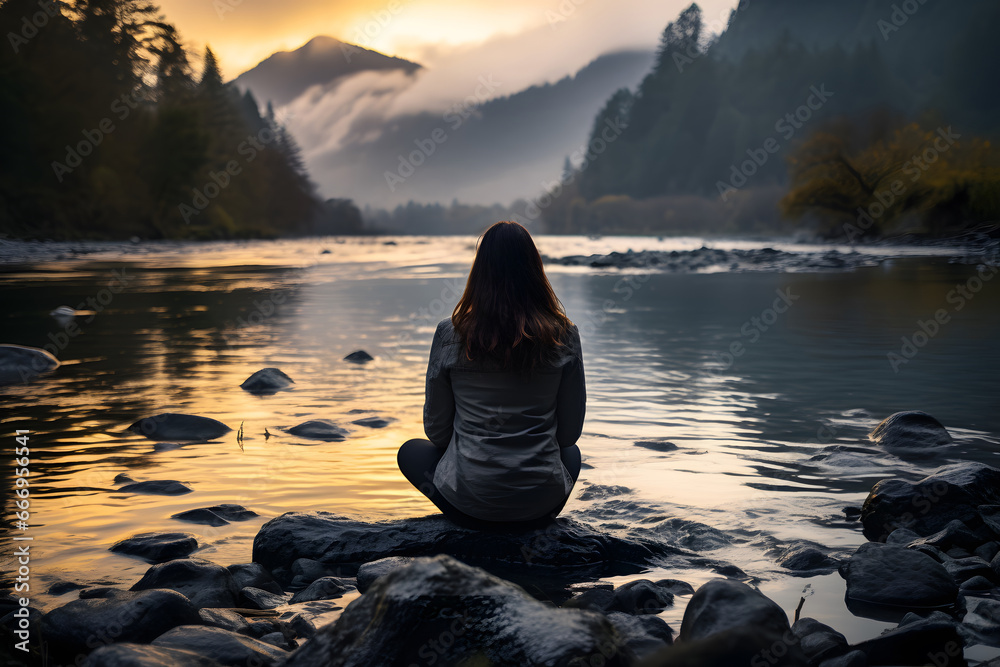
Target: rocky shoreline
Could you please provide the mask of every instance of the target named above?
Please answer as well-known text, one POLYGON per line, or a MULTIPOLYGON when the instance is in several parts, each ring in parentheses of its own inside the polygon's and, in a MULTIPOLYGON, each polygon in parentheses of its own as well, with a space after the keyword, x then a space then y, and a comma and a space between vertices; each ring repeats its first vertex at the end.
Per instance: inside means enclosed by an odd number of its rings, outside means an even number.
MULTIPOLYGON (((152 563, 145 575, 128 589, 80 586, 79 598, 44 614, 27 607, 35 659, 49 665, 130 666, 200 665, 317 667, 323 665, 592 665, 648 667, 682 665, 808 665, 812 667, 859 667, 883 665, 966 665, 963 648, 977 644, 1000 647, 1000 470, 977 462, 945 465, 918 482, 885 479, 874 485, 858 517, 868 542, 841 560, 808 548, 795 548, 782 556, 780 565, 808 576, 837 569, 846 581, 845 603, 855 615, 898 624, 882 635, 853 645, 831 626, 783 609, 758 591, 742 570, 640 532, 615 535, 564 517, 545 528, 529 531, 480 532, 457 527, 439 515, 368 523, 324 512, 289 512, 264 523, 254 539, 251 561, 227 566, 191 556, 198 543, 185 533, 141 534, 110 548, 152 563), (677 579, 650 580, 639 576, 649 567, 666 563, 682 568, 708 567, 720 575, 696 589, 677 579), (671 628, 658 614, 674 606, 677 596, 690 596, 679 628, 671 628), (600 579, 611 575, 636 575, 617 587, 600 579), (342 612, 330 623, 330 611, 342 612)), ((919 448, 951 439, 942 425, 924 412, 894 414, 873 431, 873 440, 885 447, 919 448)), ((6 646, 11 646, 23 613, 14 595, 0 602, 6 646)), ((216 505, 187 520, 242 520, 255 514, 237 505, 216 505)))

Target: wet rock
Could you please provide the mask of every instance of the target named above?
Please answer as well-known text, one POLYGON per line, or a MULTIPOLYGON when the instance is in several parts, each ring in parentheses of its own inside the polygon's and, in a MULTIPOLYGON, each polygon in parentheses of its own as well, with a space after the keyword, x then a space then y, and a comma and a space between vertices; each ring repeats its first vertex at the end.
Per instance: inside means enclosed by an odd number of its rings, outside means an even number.
POLYGON ((781 607, 759 592, 742 583, 726 579, 716 579, 708 582, 699 588, 691 599, 685 611, 679 635, 681 641, 692 641, 707 638, 731 629, 750 627, 766 635, 782 636, 791 631, 787 617, 781 607))
POLYGON ((277 368, 270 367, 256 371, 240 385, 242 389, 252 394, 259 395, 269 395, 290 387, 294 382, 289 376, 277 368))
POLYGON ((618 611, 630 614, 642 615, 647 614, 656 614, 673 605, 673 594, 647 579, 640 579, 623 584, 614 590, 609 611, 618 611))
POLYGON ((953 520, 948 523, 939 531, 931 535, 912 541, 909 545, 927 544, 938 548, 943 551, 947 551, 955 547, 966 549, 974 549, 982 543, 981 539, 977 536, 961 521, 953 520))
POLYGON ((187 596, 195 607, 235 607, 239 593, 232 576, 226 568, 206 560, 194 558, 175 560, 152 566, 138 582, 132 586, 131 591, 137 591, 158 588, 164 588, 177 591, 187 596))
POLYGON ((797 574, 807 574, 811 576, 830 573, 837 569, 839 562, 821 551, 813 545, 806 543, 799 543, 786 547, 780 554, 777 560, 778 565, 797 574))
POLYGON ((210 507, 193 509, 172 515, 171 518, 191 523, 214 526, 226 525, 231 521, 242 521, 257 517, 257 513, 235 504, 223 504, 210 507))
POLYGON ((118 473, 113 480, 113 484, 117 485, 119 484, 134 483, 135 481, 129 474, 125 473, 118 473))
POLYGON ((955 580, 961 582, 979 576, 989 579, 997 578, 989 563, 978 557, 973 556, 959 559, 946 558, 942 561, 942 565, 955 580))
POLYGON ((561 606, 568 608, 584 609, 603 613, 610 609, 614 600, 614 593, 613 589, 598 588, 593 588, 574 595, 561 606))
POLYGON ((272 632, 260 637, 260 641, 286 650, 291 648, 287 640, 281 632, 272 632))
POLYGON ((918 551, 899 546, 870 542, 861 546, 841 568, 841 574, 847 581, 847 596, 849 604, 853 601, 861 604, 904 609, 946 607, 954 603, 958 592, 958 587, 946 569, 932 558, 918 551))
POLYGON ((311 601, 336 599, 342 596, 348 591, 354 588, 347 580, 334 577, 323 577, 314 581, 304 589, 293 596, 290 601, 292 604, 311 601))
POLYGON ((388 557, 366 563, 359 567, 357 575, 357 588, 361 593, 365 593, 371 585, 379 578, 396 569, 407 566, 416 559, 413 557, 388 557))
POLYGON ((964 641, 959 634, 955 622, 950 619, 946 621, 935 618, 918 621, 887 632, 876 638, 861 643, 851 648, 864 653, 870 665, 925 665, 929 662, 940 667, 965 667, 966 663, 963 656, 964 641))
POLYGON ((623 612, 610 612, 606 616, 624 640, 625 645, 640 659, 673 644, 673 631, 664 620, 654 615, 647 615, 637 616, 623 612))
POLYGON ((154 495, 181 495, 192 492, 194 490, 183 483, 176 480, 153 480, 128 484, 117 489, 118 492, 143 494, 154 495))
POLYGON ((199 547, 194 535, 186 533, 144 533, 132 536, 113 545, 109 550, 115 553, 138 557, 152 563, 160 563, 179 558, 185 558, 199 547))
POLYGON ((47 591, 49 595, 59 596, 72 591, 86 588, 85 585, 73 582, 65 581, 56 581, 51 584, 47 591))
POLYGON ((287 652, 271 645, 252 638, 215 627, 185 625, 173 628, 161 635, 152 642, 153 646, 187 650, 216 661, 221 665, 236 667, 244 667, 272 665, 289 655, 287 652))
POLYGON ((894 530, 902 526, 926 537, 943 529, 952 521, 974 522, 979 520, 978 506, 1000 503, 1000 470, 980 463, 964 462, 941 467, 925 478, 914 483, 895 479, 882 480, 874 486, 863 506, 862 519, 865 537, 874 541, 883 541, 894 530))
POLYGON ((32 381, 42 374, 52 371, 60 366, 60 362, 51 354, 43 349, 9 344, 0 344, 0 386, 17 384, 32 381))
POLYGON ((324 667, 332 663, 345 667, 391 664, 425 663, 430 652, 438 664, 488 664, 539 665, 602 664, 608 667, 630 666, 635 657, 613 625, 601 614, 579 610, 553 609, 534 599, 517 586, 445 556, 419 560, 376 581, 366 594, 351 603, 336 622, 325 626, 301 648, 293 653, 283 667, 324 667))
POLYGON ((344 357, 344 360, 349 362, 361 364, 372 361, 375 359, 364 350, 358 350, 351 353, 344 357))
POLYGON ((349 432, 329 420, 323 419, 319 420, 311 420, 287 429, 288 433, 295 436, 325 441, 341 441, 345 439, 349 432))
POLYGON ((216 439, 233 430, 224 424, 214 419, 200 416, 174 413, 164 413, 155 416, 141 419, 132 424, 128 430, 153 440, 205 441, 216 439))
POLYGON ((72 601, 47 613, 42 619, 40 629, 41 638, 51 644, 56 653, 80 654, 89 652, 102 643, 127 642, 148 643, 166 630, 181 625, 200 622, 197 610, 183 594, 169 590, 147 590, 139 592, 121 592, 108 598, 81 599, 72 601))
POLYGON ((561 518, 544 528, 522 531, 500 531, 488 533, 462 528, 439 515, 400 520, 366 523, 325 512, 290 512, 264 523, 254 540, 253 560, 269 568, 278 580, 282 581, 279 568, 301 557, 334 566, 341 564, 364 563, 392 556, 421 556, 445 553, 471 564, 500 569, 506 566, 512 570, 511 577, 537 571, 551 578, 562 572, 574 572, 574 581, 579 581, 581 569, 602 570, 613 566, 637 571, 655 557, 674 557, 677 562, 699 558, 693 554, 644 537, 623 538, 600 532, 570 519, 561 518))
POLYGON ((89 599, 110 598, 120 594, 123 594, 129 592, 122 589, 111 587, 91 587, 80 590, 79 599, 89 599))
POLYGON ((1000 641, 1000 600, 981 597, 967 597, 966 602, 966 611, 961 623, 973 632, 982 642, 997 645, 1000 641))
POLYGON ((920 541, 923 538, 915 532, 905 528, 898 528, 889 534, 885 541, 888 544, 894 544, 904 546, 920 541))
POLYGON ((180 665, 187 667, 220 667, 218 662, 190 651, 132 643, 122 643, 103 646, 95 651, 82 663, 83 667, 162 667, 180 665))
POLYGON ((284 592, 281 587, 269 572, 260 563, 247 563, 243 564, 234 564, 227 567, 232 576, 237 589, 241 589, 249 586, 280 595, 284 592))
POLYGON ((345 569, 337 565, 331 565, 307 558, 299 558, 292 562, 291 574, 293 578, 292 580, 294 585, 304 587, 320 578, 333 576, 338 577, 346 574, 345 569))
POLYGON ((641 440, 634 442, 634 445, 640 447, 659 452, 672 452, 678 450, 678 446, 673 443, 663 440, 641 440))
POLYGON ((241 634, 250 634, 250 627, 248 621, 240 614, 229 609, 205 608, 198 611, 202 624, 213 627, 218 627, 233 632, 241 634))
POLYGON ((818 664, 824 660, 844 654, 848 649, 848 643, 846 637, 832 628, 812 618, 802 617, 792 625, 792 632, 798 639, 800 647, 810 662, 810 664, 818 664))
POLYGON ((390 424, 392 420, 376 417, 368 417, 355 420, 350 423, 352 423, 360 426, 377 429, 384 428, 390 424))
POLYGON ((691 584, 677 579, 662 579, 654 582, 657 586, 670 592, 676 596, 693 595, 695 590, 691 584))
POLYGON ((952 439, 943 425, 931 415, 920 411, 906 411, 893 414, 876 426, 869 435, 871 441, 883 447, 889 452, 898 456, 928 456, 937 454, 940 448, 951 443, 952 439))
POLYGON ((960 587, 961 592, 966 593, 982 593, 993 589, 998 586, 990 580, 983 576, 977 575, 961 582, 960 587))
POLYGON ((273 609, 288 602, 288 598, 281 594, 276 594, 257 588, 248 586, 240 590, 239 597, 239 606, 250 609, 265 610, 273 609))
POLYGON ((995 557, 997 553, 1000 553, 1000 543, 994 541, 990 541, 981 545, 974 550, 974 555, 978 556, 989 562, 995 557))
POLYGON ((980 505, 977 509, 982 520, 991 530, 996 535, 1000 535, 1000 505, 980 505))

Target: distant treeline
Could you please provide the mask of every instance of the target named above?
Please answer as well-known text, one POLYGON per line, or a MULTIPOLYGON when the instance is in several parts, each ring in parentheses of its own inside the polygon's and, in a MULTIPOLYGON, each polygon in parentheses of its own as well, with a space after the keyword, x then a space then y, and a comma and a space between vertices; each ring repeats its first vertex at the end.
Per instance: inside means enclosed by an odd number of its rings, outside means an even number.
POLYGON ((552 232, 733 233, 803 229, 830 238, 873 240, 901 230, 939 236, 1000 217, 1000 163, 991 140, 1000 135, 1000 90, 992 84, 1000 47, 989 27, 1000 21, 1000 5, 993 0, 975 0, 957 5, 912 3, 912 13, 875 0, 847 0, 837 3, 792 3, 782 0, 756 0, 733 9, 726 32, 708 38, 700 8, 693 4, 664 30, 654 67, 636 91, 619 90, 595 118, 587 155, 568 156, 560 185, 542 196, 552 201, 540 209, 546 228, 552 232), (852 233, 851 226, 863 225, 862 234, 852 233), (780 213, 798 224, 781 223, 780 213))
POLYGON ((320 201, 308 177, 297 145, 270 109, 262 116, 255 98, 223 83, 214 54, 206 49, 199 73, 195 73, 175 28, 164 21, 156 7, 140 0, 7 0, 0 4, 0 33, 6 42, 0 50, 0 219, 0 234, 32 238, 226 238, 269 237, 316 233, 353 233, 361 230, 361 212, 347 200, 320 201))

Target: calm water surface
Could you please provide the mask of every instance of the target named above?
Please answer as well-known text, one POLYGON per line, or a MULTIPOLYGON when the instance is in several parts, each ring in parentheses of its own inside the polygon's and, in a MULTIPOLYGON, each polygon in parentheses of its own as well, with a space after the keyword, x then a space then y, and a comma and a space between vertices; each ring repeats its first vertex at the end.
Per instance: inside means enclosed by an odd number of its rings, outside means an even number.
MULTIPOLYGON (((63 331, 48 311, 98 297, 112 279, 124 276, 124 287, 60 349, 61 369, 31 384, 0 389, 2 431, 11 449, 15 428, 32 431, 34 578, 43 590, 56 580, 130 585, 148 569, 147 563, 107 552, 112 543, 139 532, 180 530, 196 534, 203 548, 195 554, 224 564, 249 561, 253 536, 265 520, 289 510, 323 509, 367 520, 419 516, 435 510, 397 471, 394 454, 401 441, 421 435, 423 377, 432 333, 458 299, 474 250, 474 238, 405 238, 385 246, 382 239, 318 239, 290 242, 111 246, 90 254, 39 255, 29 263, 4 265, 0 342, 42 346, 63 331), (125 429, 137 419, 166 411, 213 416, 235 429, 219 441, 164 450, 125 429), (239 503, 261 514, 259 519, 217 528, 180 523, 171 514, 219 503, 239 503), (187 483, 195 492, 173 497, 118 494, 112 479, 121 472, 137 480, 174 479, 187 483), (328 418, 353 430, 345 442, 317 444, 290 436, 281 430, 313 418, 328 418), (264 366, 279 366, 295 380, 294 389, 265 397, 249 396, 238 385, 264 366), (385 429, 366 429, 349 422, 369 414, 393 419, 385 429), (377 359, 361 367, 341 360, 361 348, 377 359), (234 430, 243 425, 242 447, 234 430)), ((577 519, 611 529, 672 518, 672 542, 740 566, 791 614, 805 589, 804 613, 831 624, 855 640, 877 635, 886 624, 852 617, 843 604, 844 584, 838 575, 793 578, 775 564, 775 548, 803 539, 841 555, 864 543, 859 524, 847 521, 841 508, 860 505, 874 481, 891 476, 915 478, 950 460, 996 462, 1000 431, 999 355, 1000 281, 989 282, 960 308, 947 294, 974 275, 975 267, 903 249, 878 266, 843 272, 665 274, 550 266, 550 279, 583 337, 589 400, 582 448, 587 466, 565 512, 577 519), (957 442, 936 460, 908 462, 874 449, 864 436, 880 419, 905 408, 926 410, 947 425, 957 442), (907 363, 893 370, 887 358, 940 308, 951 318, 907 363), (678 449, 662 453, 633 443, 653 439, 671 441, 678 449)), ((553 256, 642 248, 695 249, 701 239, 537 238, 541 252, 553 256)), ((696 585, 714 576, 710 571, 657 569, 644 576, 681 578, 696 585)), ((45 609, 76 597, 35 593, 32 601, 45 609)), ((12 456, 3 456, 4 492, 8 517, 12 456)), ((685 598, 662 616, 678 629, 685 598)), ((714 243, 718 248, 761 247, 751 242, 714 243)))

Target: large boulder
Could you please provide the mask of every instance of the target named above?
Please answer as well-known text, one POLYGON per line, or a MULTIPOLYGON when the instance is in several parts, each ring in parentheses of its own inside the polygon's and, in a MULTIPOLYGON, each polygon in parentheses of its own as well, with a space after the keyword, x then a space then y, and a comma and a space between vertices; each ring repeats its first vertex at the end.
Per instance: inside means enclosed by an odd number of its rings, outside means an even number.
POLYGON ((977 507, 983 505, 1000 504, 1000 470, 981 463, 963 462, 940 467, 928 476, 916 482, 893 479, 883 480, 875 484, 865 502, 861 514, 864 535, 870 540, 882 542, 897 528, 906 528, 922 536, 930 535, 943 529, 951 522, 957 520, 973 524, 982 520, 977 507))
POLYGON ((174 413, 164 413, 155 416, 141 419, 132 424, 127 430, 153 440, 164 441, 206 441, 219 438, 233 430, 221 422, 214 419, 200 416, 174 413))
POLYGON ((145 590, 138 592, 117 591, 107 597, 74 600, 47 613, 42 619, 40 631, 42 639, 52 645, 56 654, 85 654, 103 645, 121 642, 149 643, 164 631, 180 625, 200 623, 198 611, 185 596, 172 590, 145 590))
POLYGON ((174 560, 152 566, 138 582, 132 586, 131 591, 137 591, 158 588, 164 588, 174 590, 186 595, 196 607, 235 607, 239 598, 239 593, 232 575, 226 568, 206 560, 189 558, 174 560))
POLYGON ((116 543, 108 549, 115 553, 139 557, 151 563, 159 563, 180 558, 185 558, 199 547, 195 536, 187 533, 141 533, 116 543))
POLYGON ((262 667, 273 664, 287 656, 287 652, 272 645, 253 638, 216 627, 188 626, 176 627, 164 633, 153 641, 153 646, 174 649, 190 651, 215 661, 221 665, 232 667, 262 667))
POLYGON ((532 574, 553 576, 561 569, 577 573, 601 571, 612 567, 636 571, 658 555, 694 559, 699 556, 647 538, 624 539, 601 532, 570 519, 560 518, 542 529, 485 532, 459 527, 440 514, 408 519, 366 523, 325 512, 287 512, 265 523, 254 539, 253 561, 263 564, 282 582, 281 572, 297 559, 304 558, 330 565, 361 564, 392 556, 428 556, 444 553, 470 564, 485 567, 506 576, 524 577, 532 574))
POLYGON ((689 602, 684 614, 679 636, 680 641, 692 641, 705 638, 729 629, 744 627, 751 627, 765 634, 783 635, 791 631, 787 617, 781 607, 758 591, 741 582, 725 579, 715 579, 706 583, 699 588, 689 602))
POLYGON ((552 665, 559 666, 602 664, 608 667, 631 665, 635 657, 609 619, 598 613, 581 610, 554 609, 538 601, 517 586, 447 556, 420 559, 377 580, 366 594, 351 603, 336 622, 324 627, 300 649, 291 655, 283 667, 307 667, 430 664, 552 665))
POLYGON ((295 382, 289 376, 277 368, 270 367, 256 371, 240 385, 242 389, 256 395, 269 395, 286 388, 290 387, 295 382))
POLYGON ((945 608, 955 603, 958 593, 958 587, 946 568, 925 553, 895 545, 870 542, 862 545, 840 569, 841 574, 847 581, 846 597, 849 605, 862 615, 869 616, 873 614, 864 611, 866 606, 872 606, 877 615, 882 607, 887 618, 892 618, 898 610, 945 608))
POLYGON ((219 663, 211 659, 190 651, 131 643, 121 643, 102 647, 90 654, 82 667, 165 667, 169 665, 182 665, 186 667, 219 667, 219 663))
POLYGON ((890 453, 903 457, 923 457, 937 455, 941 447, 950 444, 953 440, 943 425, 931 415, 920 411, 906 411, 893 414, 876 426, 869 435, 870 440, 886 449, 890 453))
POLYGON ((9 344, 0 344, 0 386, 29 382, 42 374, 58 368, 60 363, 53 355, 43 349, 9 344))

